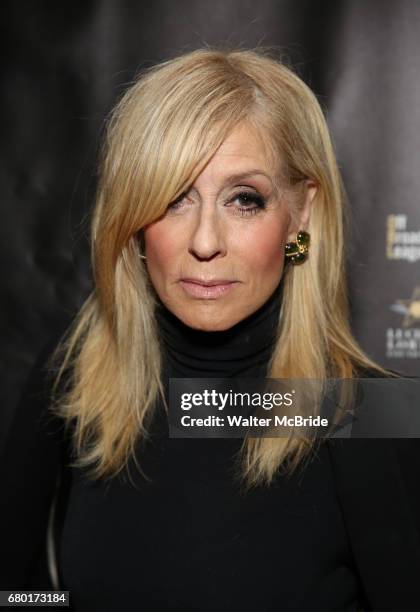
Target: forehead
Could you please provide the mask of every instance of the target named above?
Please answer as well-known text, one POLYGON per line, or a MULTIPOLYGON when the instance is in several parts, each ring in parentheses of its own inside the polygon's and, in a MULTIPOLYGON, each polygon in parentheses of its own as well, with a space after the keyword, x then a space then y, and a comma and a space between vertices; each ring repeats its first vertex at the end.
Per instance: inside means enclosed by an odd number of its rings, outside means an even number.
POLYGON ((239 159, 244 159, 251 158, 268 167, 269 163, 267 156, 266 148, 263 143, 263 138, 250 123, 242 123, 235 127, 225 139, 220 146, 212 159, 216 162, 222 163, 234 163, 239 159))
POLYGON ((209 162, 208 166, 215 170, 225 171, 229 170, 238 171, 254 168, 259 168, 268 172, 272 169, 272 157, 268 152, 268 148, 264 142, 263 131, 257 132, 256 128, 251 124, 243 122, 234 128, 225 139, 209 162))

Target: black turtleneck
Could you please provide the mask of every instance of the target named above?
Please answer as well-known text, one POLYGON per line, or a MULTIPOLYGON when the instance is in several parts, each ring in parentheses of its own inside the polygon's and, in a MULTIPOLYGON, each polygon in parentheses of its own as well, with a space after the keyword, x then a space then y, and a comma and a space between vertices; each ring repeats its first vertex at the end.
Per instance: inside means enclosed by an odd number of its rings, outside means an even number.
MULTIPOLYGON (((232 468, 241 439, 168 439, 165 411, 159 403, 148 442, 137 449, 139 463, 150 480, 145 480, 132 463, 130 470, 131 479, 117 479, 106 485, 87 482, 79 471, 72 470, 70 492, 59 533, 59 570, 62 588, 71 590, 76 612, 139 610, 147 612, 252 612, 290 611, 299 612, 357 612, 358 584, 334 487, 327 452, 324 447, 303 472, 299 470, 289 479, 279 475, 270 488, 259 487, 244 495, 234 481, 232 468)), ((208 332, 191 329, 161 305, 157 313, 164 355, 164 377, 166 385, 169 377, 206 377, 263 376, 274 344, 281 303, 280 284, 271 297, 256 312, 226 331, 208 332)))

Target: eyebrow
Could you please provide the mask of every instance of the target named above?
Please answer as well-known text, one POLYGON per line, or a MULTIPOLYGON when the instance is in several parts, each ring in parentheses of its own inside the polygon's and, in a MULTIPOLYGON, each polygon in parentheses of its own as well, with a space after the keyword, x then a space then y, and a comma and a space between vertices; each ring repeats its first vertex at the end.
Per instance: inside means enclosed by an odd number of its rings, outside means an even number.
MULTIPOLYGON (((258 175, 263 176, 268 179, 274 188, 275 185, 272 179, 268 174, 263 171, 259 169, 251 169, 246 171, 229 175, 225 178, 224 182, 230 185, 236 182, 239 182, 243 180, 251 177, 258 176, 258 175)), ((195 189, 192 185, 189 189, 194 191, 195 189)))
POLYGON ((273 182, 271 178, 268 174, 263 171, 259 169, 252 169, 247 171, 230 175, 227 177, 226 182, 233 183, 231 182, 236 182, 244 179, 249 178, 252 176, 260 175, 265 177, 269 180, 272 185, 274 183, 273 182))

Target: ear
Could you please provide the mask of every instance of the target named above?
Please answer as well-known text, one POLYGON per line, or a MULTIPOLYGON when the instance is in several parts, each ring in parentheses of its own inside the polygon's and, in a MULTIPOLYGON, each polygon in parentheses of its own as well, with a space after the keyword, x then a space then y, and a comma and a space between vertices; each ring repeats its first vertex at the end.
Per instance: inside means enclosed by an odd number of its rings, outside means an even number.
POLYGON ((317 183, 311 179, 305 179, 303 189, 303 196, 304 200, 301 208, 296 217, 290 219, 288 235, 287 240, 290 241, 295 240, 297 232, 301 230, 308 231, 309 222, 312 208, 312 204, 316 195, 318 188, 317 183))

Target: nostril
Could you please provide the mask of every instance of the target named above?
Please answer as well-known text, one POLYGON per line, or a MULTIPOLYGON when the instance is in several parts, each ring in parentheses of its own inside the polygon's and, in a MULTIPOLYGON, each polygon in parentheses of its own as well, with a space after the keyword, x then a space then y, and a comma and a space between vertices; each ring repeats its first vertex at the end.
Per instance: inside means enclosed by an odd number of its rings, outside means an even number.
POLYGON ((190 248, 192 249, 189 249, 189 253, 193 255, 197 260, 202 261, 210 261, 217 257, 221 252, 220 250, 214 251, 214 250, 209 253, 207 253, 202 250, 198 251, 194 248, 190 248))

